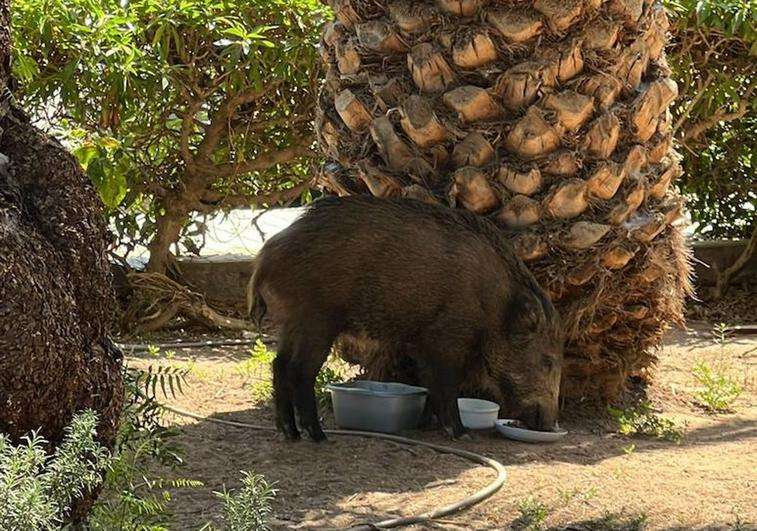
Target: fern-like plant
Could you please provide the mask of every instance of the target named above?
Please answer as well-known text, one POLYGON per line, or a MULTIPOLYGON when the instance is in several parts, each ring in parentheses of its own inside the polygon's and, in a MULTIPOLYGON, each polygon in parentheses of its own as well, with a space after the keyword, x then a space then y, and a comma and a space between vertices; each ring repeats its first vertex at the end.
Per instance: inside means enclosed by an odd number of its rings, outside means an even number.
POLYGON ((176 392, 183 392, 182 384, 187 374, 188 370, 166 366, 150 366, 147 370, 131 367, 125 369, 124 378, 126 395, 114 452, 114 457, 109 464, 105 482, 105 491, 93 509, 88 522, 88 528, 102 530, 119 529, 159 531, 170 527, 171 517, 168 504, 172 498, 168 488, 195 488, 201 486, 202 482, 190 479, 168 479, 154 476, 154 464, 176 470, 183 462, 181 450, 172 440, 179 432, 177 428, 163 425, 163 408, 158 400, 158 396, 176 396, 176 392))

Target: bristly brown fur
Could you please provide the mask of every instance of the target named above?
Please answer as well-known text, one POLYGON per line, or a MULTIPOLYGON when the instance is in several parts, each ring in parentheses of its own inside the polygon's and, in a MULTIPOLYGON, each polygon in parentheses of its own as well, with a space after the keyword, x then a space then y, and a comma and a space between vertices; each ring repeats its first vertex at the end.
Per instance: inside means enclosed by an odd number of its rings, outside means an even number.
POLYGON ((556 419, 563 337, 557 312, 539 285, 496 227, 471 215, 409 199, 386 200, 367 197, 327 198, 316 202, 289 227, 268 240, 256 259, 256 268, 248 290, 251 310, 259 319, 266 311, 281 331, 280 348, 273 368, 280 428, 290 437, 297 437, 292 406, 297 404, 308 431, 316 440, 322 436, 309 396, 304 394, 335 341, 359 350, 367 348, 396 358, 400 365, 415 367, 447 425, 455 434, 461 429, 455 401, 461 380, 478 382, 480 392, 501 402, 504 410, 520 416, 531 426, 545 426, 556 419))

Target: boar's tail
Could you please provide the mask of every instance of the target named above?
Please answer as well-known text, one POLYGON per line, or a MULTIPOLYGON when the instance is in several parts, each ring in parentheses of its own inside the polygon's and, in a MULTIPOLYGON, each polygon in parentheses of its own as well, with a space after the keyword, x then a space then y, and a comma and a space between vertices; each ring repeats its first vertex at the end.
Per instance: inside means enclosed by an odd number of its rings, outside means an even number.
POLYGON ((259 276, 256 271, 252 276, 247 286, 246 296, 247 308, 247 314, 252 318, 259 330, 267 310, 267 306, 259 290, 259 276))

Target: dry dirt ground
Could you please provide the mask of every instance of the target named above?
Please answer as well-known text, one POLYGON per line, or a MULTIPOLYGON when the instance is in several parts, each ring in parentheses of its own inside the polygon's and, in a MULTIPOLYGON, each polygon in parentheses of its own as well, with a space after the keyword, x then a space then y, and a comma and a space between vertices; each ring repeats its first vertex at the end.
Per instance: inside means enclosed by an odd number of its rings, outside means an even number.
MULTIPOLYGON (((508 468, 508 481, 496 496, 465 512, 415 529, 518 529, 535 522, 554 529, 757 529, 757 411, 755 373, 757 336, 733 337, 723 349, 714 342, 708 324, 669 334, 653 381, 646 394, 663 416, 685 426, 685 440, 680 444, 646 438, 627 438, 616 433, 606 416, 578 407, 564 412, 560 424, 571 432, 559 443, 536 445, 508 441, 492 433, 478 433, 473 442, 450 443, 435 431, 411 432, 412 437, 454 445, 495 458, 508 468), (694 399, 698 384, 691 368, 700 360, 727 363, 746 387, 731 414, 707 415, 694 399)), ((494 479, 493 471, 462 459, 415 447, 351 437, 333 437, 325 444, 283 442, 275 433, 248 430, 172 416, 168 420, 181 426, 182 432, 177 441, 184 447, 186 466, 172 474, 201 480, 205 487, 173 490, 176 529, 197 529, 202 523, 218 518, 220 506, 212 491, 239 486, 240 470, 258 472, 277 485, 273 529, 328 529, 426 511, 466 496, 494 479)), ((129 357, 129 363, 139 366, 166 364, 192 367, 185 393, 170 403, 210 417, 272 426, 271 404, 264 398, 268 390, 266 365, 249 361, 249 347, 198 349, 129 357)), ((334 425, 327 414, 326 424, 334 425)))

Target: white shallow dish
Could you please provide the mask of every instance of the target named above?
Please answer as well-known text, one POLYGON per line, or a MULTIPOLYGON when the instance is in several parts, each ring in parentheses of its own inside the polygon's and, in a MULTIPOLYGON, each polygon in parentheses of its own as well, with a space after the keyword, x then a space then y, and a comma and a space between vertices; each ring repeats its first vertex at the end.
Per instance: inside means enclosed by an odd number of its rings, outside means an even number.
POLYGON ((564 437, 568 432, 557 427, 552 432, 531 430, 525 428, 519 427, 519 421, 512 419, 500 419, 495 422, 496 430, 507 438, 523 442, 529 442, 533 443, 540 442, 554 442, 564 437))
POLYGON ((466 398, 458 398, 458 406, 462 423, 465 428, 472 429, 489 429, 495 427, 495 422, 498 416, 500 407, 496 403, 480 399, 466 398))

